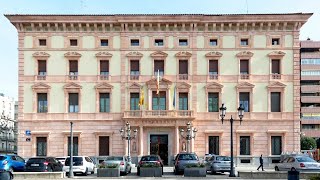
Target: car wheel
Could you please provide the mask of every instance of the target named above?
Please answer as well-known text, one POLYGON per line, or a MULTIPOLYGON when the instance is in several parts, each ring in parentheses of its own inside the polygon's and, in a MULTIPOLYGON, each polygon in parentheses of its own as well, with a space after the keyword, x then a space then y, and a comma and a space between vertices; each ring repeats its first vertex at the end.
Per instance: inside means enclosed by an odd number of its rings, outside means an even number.
POLYGON ((276 165, 275 167, 275 171, 279 171, 279 169, 276 165))
POLYGON ((137 175, 140 176, 140 169, 137 169, 137 175))
POLYGON ((212 167, 210 170, 212 175, 216 174, 216 173, 212 167))
POLYGON ((88 174, 88 168, 86 168, 86 171, 82 174, 85 176, 89 175, 88 174))
POLYGON ((93 168, 93 170, 91 172, 92 176, 94 174, 95 168, 93 168))

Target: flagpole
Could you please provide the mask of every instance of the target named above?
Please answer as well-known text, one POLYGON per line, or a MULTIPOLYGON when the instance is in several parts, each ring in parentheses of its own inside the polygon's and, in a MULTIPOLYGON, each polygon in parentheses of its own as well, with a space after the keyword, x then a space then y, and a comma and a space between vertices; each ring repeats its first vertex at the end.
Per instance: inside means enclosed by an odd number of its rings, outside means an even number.
POLYGON ((159 70, 158 68, 157 78, 158 88, 157 86, 158 90, 157 88, 158 98, 158 103, 157 101, 158 105, 158 116, 160 116, 160 101, 159 103, 160 99, 160 90, 159 92, 160 81, 159 70))

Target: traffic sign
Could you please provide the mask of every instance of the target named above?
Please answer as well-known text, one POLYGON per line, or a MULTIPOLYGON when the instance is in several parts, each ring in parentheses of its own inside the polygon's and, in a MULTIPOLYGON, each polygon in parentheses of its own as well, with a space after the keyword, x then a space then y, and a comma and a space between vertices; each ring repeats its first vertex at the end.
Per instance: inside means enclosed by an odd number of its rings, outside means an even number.
POLYGON ((26 136, 31 136, 31 130, 26 130, 25 132, 26 136))

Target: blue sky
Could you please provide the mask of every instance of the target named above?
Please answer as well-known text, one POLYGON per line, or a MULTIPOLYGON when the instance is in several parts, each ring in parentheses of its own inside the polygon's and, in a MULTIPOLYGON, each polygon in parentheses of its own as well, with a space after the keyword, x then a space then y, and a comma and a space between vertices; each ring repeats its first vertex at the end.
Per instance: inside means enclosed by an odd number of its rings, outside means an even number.
POLYGON ((122 14, 126 13, 143 14, 157 13, 170 14, 187 14, 191 13, 208 14, 240 14, 251 13, 295 13, 293 12, 315 13, 301 30, 300 39, 305 40, 308 36, 313 40, 320 40, 320 0, 222 0, 135 0, 1 0, 0 3, 0 92, 4 93, 9 96, 17 99, 18 95, 18 68, 17 33, 15 29, 2 14, 122 14))

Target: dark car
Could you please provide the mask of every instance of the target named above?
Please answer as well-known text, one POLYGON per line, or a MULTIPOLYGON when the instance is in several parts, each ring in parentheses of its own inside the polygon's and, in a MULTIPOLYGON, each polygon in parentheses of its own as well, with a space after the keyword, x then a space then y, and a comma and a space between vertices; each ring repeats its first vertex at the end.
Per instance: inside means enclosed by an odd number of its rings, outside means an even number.
POLYGON ((13 179, 13 175, 11 171, 1 170, 0 171, 0 180, 12 180, 13 179))
POLYGON ((33 157, 28 160, 26 164, 26 171, 33 172, 49 172, 58 171, 62 171, 63 166, 60 161, 53 157, 33 157))
POLYGON ((183 152, 185 153, 181 153, 177 154, 177 155, 174 161, 174 173, 177 175, 184 172, 185 167, 188 165, 200 164, 200 162, 198 156, 194 153, 189 153, 183 152))
POLYGON ((160 157, 159 155, 148 155, 146 156, 142 156, 138 164, 137 169, 137 175, 140 175, 140 167, 148 164, 152 165, 153 164, 161 167, 162 169, 162 175, 163 173, 163 162, 160 157))
POLYGON ((0 155, 0 170, 11 171, 9 172, 18 171, 24 171, 25 169, 25 160, 19 156, 17 155, 0 155))

